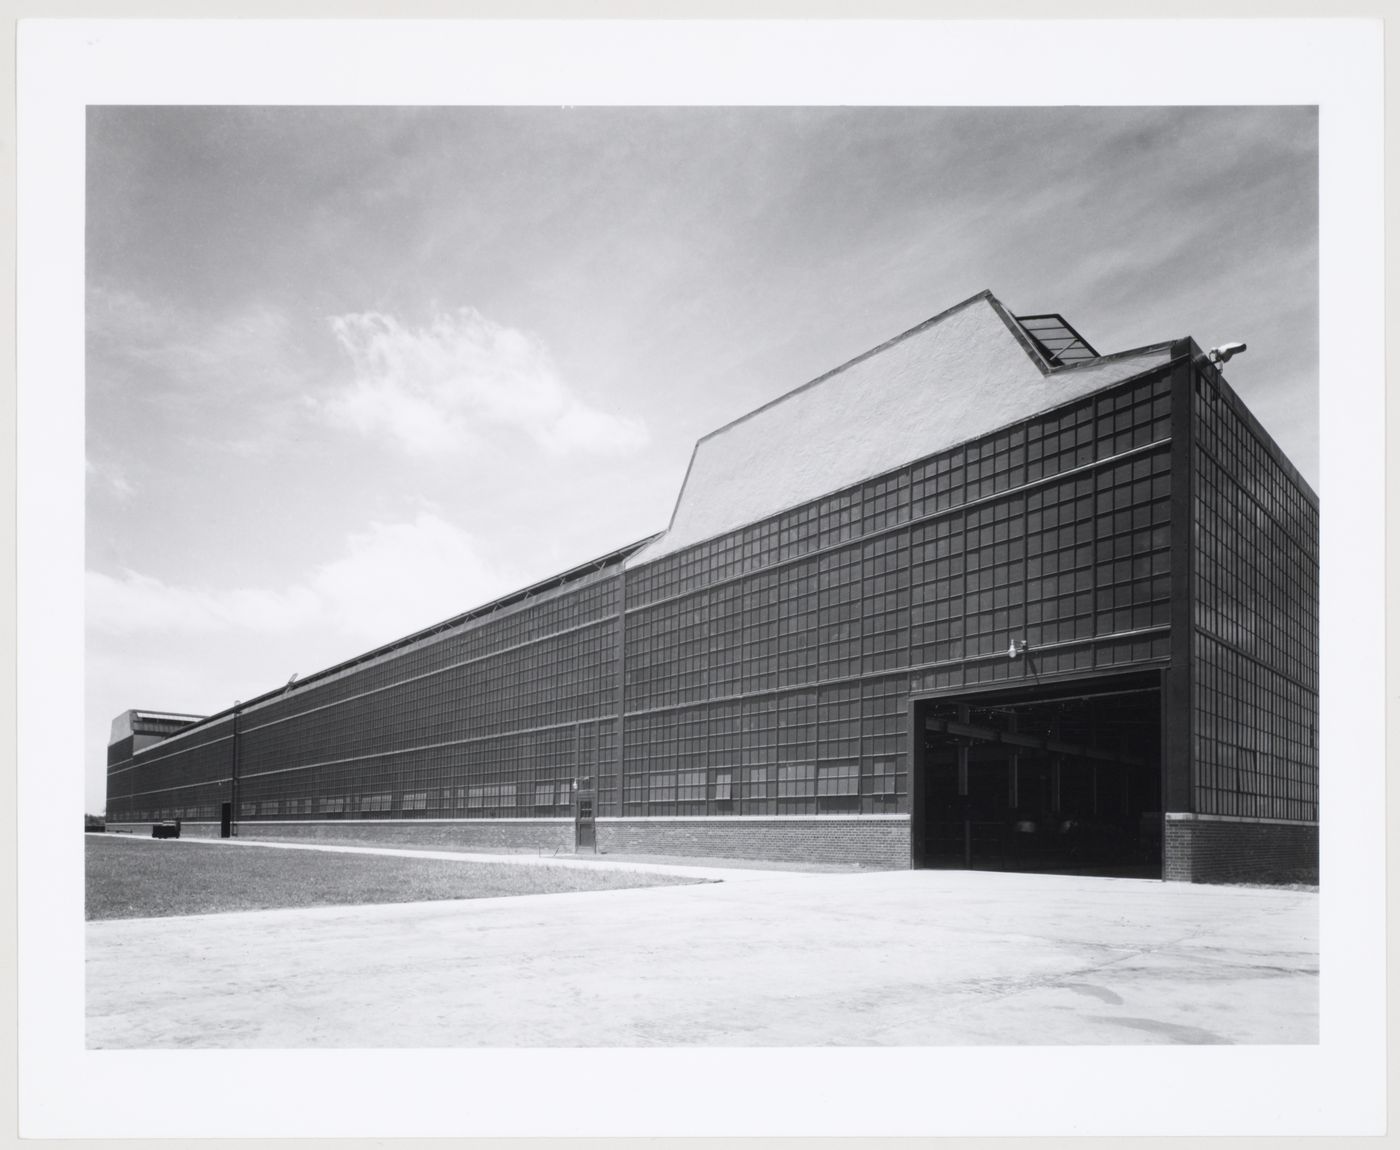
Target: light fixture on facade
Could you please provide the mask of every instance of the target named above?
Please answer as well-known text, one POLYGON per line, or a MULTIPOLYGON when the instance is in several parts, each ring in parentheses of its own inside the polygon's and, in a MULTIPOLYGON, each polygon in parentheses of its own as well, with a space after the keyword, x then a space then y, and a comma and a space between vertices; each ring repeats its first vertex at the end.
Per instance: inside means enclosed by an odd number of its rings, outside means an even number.
POLYGON ((1028 643, 1023 639, 1012 639, 1007 652, 1009 658, 1013 660, 1020 658, 1028 649, 1028 643))
POLYGON ((1234 356, 1247 350, 1247 344, 1243 342, 1230 342, 1211 349, 1206 355, 1210 362, 1218 365, 1226 362, 1234 356))

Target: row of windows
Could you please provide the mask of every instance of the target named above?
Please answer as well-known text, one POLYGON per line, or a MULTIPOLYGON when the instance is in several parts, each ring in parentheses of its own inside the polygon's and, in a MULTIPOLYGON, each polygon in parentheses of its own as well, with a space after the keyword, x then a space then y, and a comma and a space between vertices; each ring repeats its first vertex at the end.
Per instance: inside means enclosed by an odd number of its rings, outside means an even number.
MULTIPOLYGON (((902 753, 906 691, 898 678, 824 688, 817 692, 792 692, 786 701, 772 696, 743 701, 743 761, 774 764, 792 754, 819 761, 829 757, 860 757, 863 763, 902 753), (861 712, 858 726, 850 720, 858 688, 861 712)), ((336 764, 310 771, 290 771, 258 785, 269 795, 261 801, 278 802, 309 793, 347 796, 341 810, 347 812, 354 806, 345 784, 359 777, 374 782, 388 775, 414 773, 418 790, 440 788, 442 779, 489 775, 500 771, 500 740, 481 740, 462 747, 434 748, 405 755, 336 764)), ((687 721, 674 715, 638 716, 628 722, 628 763, 642 754, 648 769, 663 768, 670 758, 682 763, 700 754, 725 754, 741 736, 723 728, 735 720, 716 707, 710 730, 686 735, 687 721)), ((560 762, 581 763, 586 753, 600 782, 600 813, 610 813, 618 780, 604 766, 613 762, 617 750, 600 737, 593 752, 580 752, 574 727, 526 735, 532 750, 512 773, 538 777, 537 771, 555 769, 560 762)), ((1165 653, 1153 642, 1040 655, 1039 672, 1111 664, 1120 660, 1159 658, 1165 653)), ((878 577, 891 579, 896 589, 883 597, 897 605, 902 603, 898 549, 873 556, 885 566, 878 577)), ((977 682, 1013 670, 1003 661, 965 670, 964 682, 977 682)), ((863 810, 894 810, 879 794, 863 796, 863 810)), ((996 523, 999 509, 990 508, 978 513, 996 523)), ((606 724, 584 724, 578 731, 604 731, 606 724)), ((741 813, 775 813, 767 798, 763 807, 741 813)), ((227 774, 226 758, 217 765, 227 774)))
MULTIPOLYGON (((255 813, 530 815, 565 809, 560 780, 596 779, 599 814, 778 813, 899 810, 907 790, 903 760, 910 667, 920 689, 940 689, 1165 660, 1171 601, 1170 458, 1164 448, 1116 456, 1166 437, 1165 384, 1159 379, 1092 398, 689 552, 658 582, 659 564, 627 575, 630 600, 651 602, 703 571, 706 579, 750 571, 730 583, 628 612, 624 696, 618 694, 615 573, 243 715, 238 739, 243 795, 255 813), (1113 462, 959 510, 954 503, 1008 492, 1058 469, 1111 458, 1113 462), (1033 655, 1018 662, 996 657, 1013 637, 1028 639, 1033 655), (948 513, 872 538, 862 538, 933 510, 948 513)), ((1315 551, 1262 563, 1313 510, 1218 412, 1196 458, 1199 627, 1242 649, 1255 642, 1270 674, 1222 663, 1218 650, 1202 656, 1197 733, 1203 784, 1222 796, 1252 794, 1253 776, 1279 777, 1290 802, 1315 782, 1272 763, 1295 761, 1313 710, 1315 616, 1298 608, 1315 593, 1315 551), (1229 731, 1252 724, 1264 733, 1258 746, 1242 747, 1229 731), (1231 467, 1261 466, 1240 492, 1231 488, 1231 467)), ((228 777, 233 759, 227 720, 143 757, 140 770, 112 770, 113 803, 208 805, 198 788, 228 777)))
POLYGON ((1309 820, 1317 818, 1317 518, 1315 505, 1260 440, 1228 391, 1200 376, 1192 399, 1197 431, 1192 461, 1195 483, 1193 518, 1194 682, 1193 713, 1198 809, 1205 813, 1309 820))
MULTIPOLYGON (((241 764, 239 798, 256 804, 260 815, 265 804, 277 804, 280 814, 439 812, 464 817, 474 811, 497 814, 553 813, 531 809, 562 806, 571 801, 564 790, 576 779, 596 779, 600 787, 611 786, 618 752, 615 718, 560 730, 510 736, 450 747, 429 748, 402 754, 370 756, 320 765, 305 762, 257 774, 241 764), (334 811, 326 812, 318 804, 327 796, 337 799, 334 811)), ((109 814, 115 819, 123 812, 192 801, 191 794, 209 792, 209 801, 229 799, 231 759, 204 760, 173 756, 167 768, 181 774, 153 780, 143 771, 131 772, 132 785, 109 793, 109 814)))
POLYGON ((1318 643, 1316 565, 1303 546, 1293 546, 1275 522, 1263 531, 1253 522, 1221 511, 1236 504, 1221 466, 1198 451, 1199 496, 1193 531, 1196 560, 1195 624, 1273 666, 1315 686, 1314 653, 1318 643), (1269 562, 1260 562, 1261 555, 1271 557, 1269 562))
MULTIPOLYGON (((490 673, 477 672, 476 677, 502 682, 531 676, 531 667, 550 667, 564 688, 585 679, 588 673, 571 668, 568 656, 559 654, 558 642, 601 648, 607 642, 595 635, 572 641, 566 633, 615 616, 620 603, 617 571, 592 576, 560 592, 548 593, 497 614, 474 620, 326 680, 291 689, 282 696, 244 713, 241 720, 245 730, 294 717, 298 724, 310 721, 320 708, 354 699, 353 709, 362 709, 365 699, 390 689, 422 691, 423 678, 454 668, 458 682, 473 664, 468 662, 509 651, 509 658, 492 661, 490 673), (543 651, 534 645, 558 635, 554 646, 543 651)), ((189 740, 202 738, 202 731, 178 739, 176 745, 193 746, 189 740)), ((583 716, 569 713, 561 722, 583 716)), ((560 703, 560 711, 568 710, 568 701, 560 703)))
MULTIPOLYGON (((664 771, 627 777, 626 803, 633 813, 672 814, 757 813, 775 813, 799 800, 816 799, 818 811, 860 811, 863 797, 868 808, 894 806, 901 781, 895 757, 868 762, 864 775, 860 763, 788 763, 771 766, 664 771)), ((331 815, 363 815, 386 816, 408 813, 424 817, 481 817, 523 814, 569 816, 573 802, 572 779, 534 784, 532 812, 522 810, 528 795, 512 783, 433 788, 407 792, 385 791, 278 798, 253 795, 240 798, 239 815, 244 818, 331 815)), ((120 818, 217 817, 218 801, 200 802, 198 796, 165 796, 125 810, 120 818)))
MULTIPOLYGON (((776 788, 779 774, 788 779, 795 764, 825 769, 835 760, 864 763, 868 776, 880 770, 872 764, 900 759, 905 751, 908 686, 903 676, 809 690, 765 695, 663 713, 633 715, 627 721, 623 751, 624 774, 631 788, 624 798, 624 813, 706 813, 698 808, 671 809, 665 804, 701 801, 698 795, 672 797, 653 794, 641 780, 675 772, 729 771, 738 766, 749 772, 745 791, 725 797, 705 796, 705 802, 740 803, 740 807, 708 807, 708 813, 789 814, 775 805, 779 800, 816 797, 816 792, 755 791, 756 781, 767 778, 776 788)), ((880 813, 896 811, 904 792, 870 786, 846 806, 880 813)), ((821 797, 837 798, 836 792, 821 797)))
POLYGON ((193 747, 162 751, 161 745, 156 745, 145 755, 109 772, 107 788, 107 799, 109 814, 115 804, 135 802, 138 795, 166 793, 172 789, 227 778, 231 774, 233 766, 233 742, 227 733, 216 740, 206 740, 193 747))
POLYGON ((818 550, 838 545, 903 522, 1017 488, 1076 467, 1170 437, 1170 384, 1165 372, 1155 379, 1124 385, 962 445, 808 505, 685 550, 628 573, 626 603, 629 609, 695 590, 818 550))
POLYGON ((625 691, 628 711, 654 709, 899 670, 1004 651, 1013 635, 1037 647, 1169 624, 1171 599, 1170 452, 1163 448, 1049 485, 1031 495, 1018 495, 733 581, 723 586, 627 613, 625 691))
POLYGON ((407 748, 479 739, 521 729, 559 727, 556 738, 569 740, 574 724, 617 712, 613 623, 547 640, 528 649, 511 651, 485 661, 449 669, 279 723, 265 724, 260 713, 244 716, 240 724, 240 761, 250 774, 294 762, 322 762, 407 748))
POLYGON ((1316 734, 1316 695, 1254 661, 1231 650, 1198 632, 1194 638, 1198 659, 1194 688, 1195 726, 1193 745, 1197 771, 1197 804, 1202 813, 1313 820, 1317 819, 1318 793, 1316 734))
POLYGON ((625 776, 624 813, 636 816, 679 815, 824 813, 893 811, 899 808, 905 780, 899 770, 903 760, 894 756, 880 759, 838 762, 789 762, 770 765, 665 770, 625 776))

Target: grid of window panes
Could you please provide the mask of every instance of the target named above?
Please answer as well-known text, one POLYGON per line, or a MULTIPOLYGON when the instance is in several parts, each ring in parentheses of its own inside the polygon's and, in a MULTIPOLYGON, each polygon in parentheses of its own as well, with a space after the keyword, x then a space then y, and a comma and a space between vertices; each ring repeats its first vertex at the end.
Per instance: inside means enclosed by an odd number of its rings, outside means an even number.
MULTIPOLYGON (((617 654, 619 575, 616 567, 532 600, 311 683, 241 712, 238 724, 239 818, 566 817, 572 813, 573 780, 584 776, 612 786, 617 758, 617 654)), ((130 765, 135 787, 109 780, 109 791, 149 797, 143 806, 131 801, 132 819, 167 817, 153 811, 184 808, 179 792, 200 793, 198 817, 218 817, 216 802, 228 800, 232 757, 231 718, 136 754, 130 765), (221 742, 216 752, 201 745, 216 725, 221 742)))
POLYGON ((1318 520, 1316 503, 1271 452, 1239 409, 1235 396, 1200 376, 1194 394, 1194 689, 1197 810, 1211 814, 1303 820, 1317 819, 1318 520))
POLYGON ((497 655, 379 686, 345 700, 319 705, 309 690, 304 711, 269 722, 260 710, 244 714, 240 727, 240 767, 245 778, 286 765, 290 758, 302 763, 330 762, 472 740, 481 741, 524 729, 572 729, 575 724, 615 714, 616 675, 602 673, 615 654, 615 619, 507 650, 497 655))
POLYGON ((231 722, 218 719, 170 743, 156 743, 136 755, 113 763, 107 771, 107 819, 111 822, 218 818, 220 803, 227 799, 226 788, 232 765, 231 722))
POLYGON ((384 687, 470 665, 515 649, 527 649, 535 643, 615 617, 618 609, 618 582, 615 569, 577 581, 491 616, 474 619, 453 630, 434 635, 375 660, 289 692, 281 699, 258 705, 260 723, 305 713, 310 707, 326 705, 360 697, 384 687))
POLYGON ((763 522, 627 572, 622 814, 626 815, 882 813, 904 811, 907 793, 906 718, 912 671, 922 686, 963 684, 1025 672, 1003 656, 1011 637, 1025 638, 1036 652, 1038 674, 1167 659, 1170 604, 1170 384, 1166 371, 1073 403, 763 522), (687 799, 680 788, 687 771, 693 783, 687 799), (710 739, 726 740, 719 760, 710 739))
POLYGON ((564 817, 572 815, 573 779, 593 777, 598 759, 612 760, 616 754, 616 719, 610 718, 562 727, 506 734, 445 745, 310 764, 303 768, 240 775, 240 816, 246 817, 311 818, 513 818, 564 817))
MULTIPOLYGON (((1084 399, 626 574, 625 731, 618 722, 620 576, 616 567, 300 687, 242 712, 239 728, 240 818, 539 817, 568 815, 573 777, 593 777, 599 814, 766 815, 904 811, 907 792, 906 719, 910 688, 964 685, 1025 672, 1000 654, 1013 634, 1031 641, 1038 674, 1165 658, 1168 387, 1165 372, 1084 399)), ((128 795, 150 795, 141 811, 207 808, 229 773, 227 751, 194 756, 203 728, 137 755, 128 795), (155 763, 169 757, 173 775, 153 786, 155 763), (181 805, 166 793, 178 786, 201 796, 181 805)))
POLYGON ((1167 439, 1170 434, 1170 389, 1166 372, 1100 392, 985 437, 968 442, 857 486, 627 571, 626 604, 630 610, 717 586, 737 577, 779 567, 798 558, 983 499, 1167 439))

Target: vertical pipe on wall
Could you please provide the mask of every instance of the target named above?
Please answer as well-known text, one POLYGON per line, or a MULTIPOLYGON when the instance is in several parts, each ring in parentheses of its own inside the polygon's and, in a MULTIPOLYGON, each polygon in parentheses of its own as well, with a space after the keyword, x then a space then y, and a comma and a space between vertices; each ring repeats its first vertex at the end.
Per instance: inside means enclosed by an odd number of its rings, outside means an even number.
MULTIPOLYGON (((614 643, 617 704, 615 774, 615 786, 613 800, 613 808, 615 815, 620 817, 623 813, 623 798, 625 759, 626 624, 627 618, 625 561, 618 567, 616 581, 618 601, 617 631, 614 643)), ((601 803, 601 794, 596 801, 601 803)))
POLYGON ((1164 675, 1162 718, 1162 812, 1193 812, 1195 808, 1192 738, 1193 620, 1194 546, 1193 460, 1195 358, 1201 351, 1190 338, 1174 343, 1171 385, 1170 549, 1171 581, 1170 663, 1164 675))
POLYGON ((239 757, 240 753, 239 734, 239 718, 241 711, 241 701, 235 701, 233 711, 232 752, 230 796, 231 800, 230 823, 230 832, 233 837, 238 837, 240 810, 239 781, 239 757))
POLYGON ((910 867, 917 868, 924 866, 927 856, 927 838, 928 832, 924 796, 926 784, 925 773, 925 738, 923 713, 920 703, 912 699, 908 703, 907 731, 908 735, 908 792, 910 831, 910 867))

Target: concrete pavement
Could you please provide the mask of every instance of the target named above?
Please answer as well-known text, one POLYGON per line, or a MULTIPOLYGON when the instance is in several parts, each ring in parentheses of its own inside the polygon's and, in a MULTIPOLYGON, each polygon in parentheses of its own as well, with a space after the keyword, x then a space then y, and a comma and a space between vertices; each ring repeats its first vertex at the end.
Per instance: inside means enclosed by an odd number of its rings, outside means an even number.
POLYGON ((1317 895, 1310 892, 1172 884, 1140 880, 941 871, 852 874, 753 872, 713 884, 479 900, 285 910, 88 923, 88 1046, 93 1047, 755 1046, 1130 1043, 1296 1043, 1317 1041, 1317 895))
POLYGON ((756 874, 708 885, 390 905, 282 910, 88 923, 88 1045, 103 1048, 162 1046, 499 1046, 1097 1044, 1152 1042, 1314 1042, 1317 1034, 1317 895, 1304 892, 1093 878, 928 871, 889 871, 871 874, 756 874))

